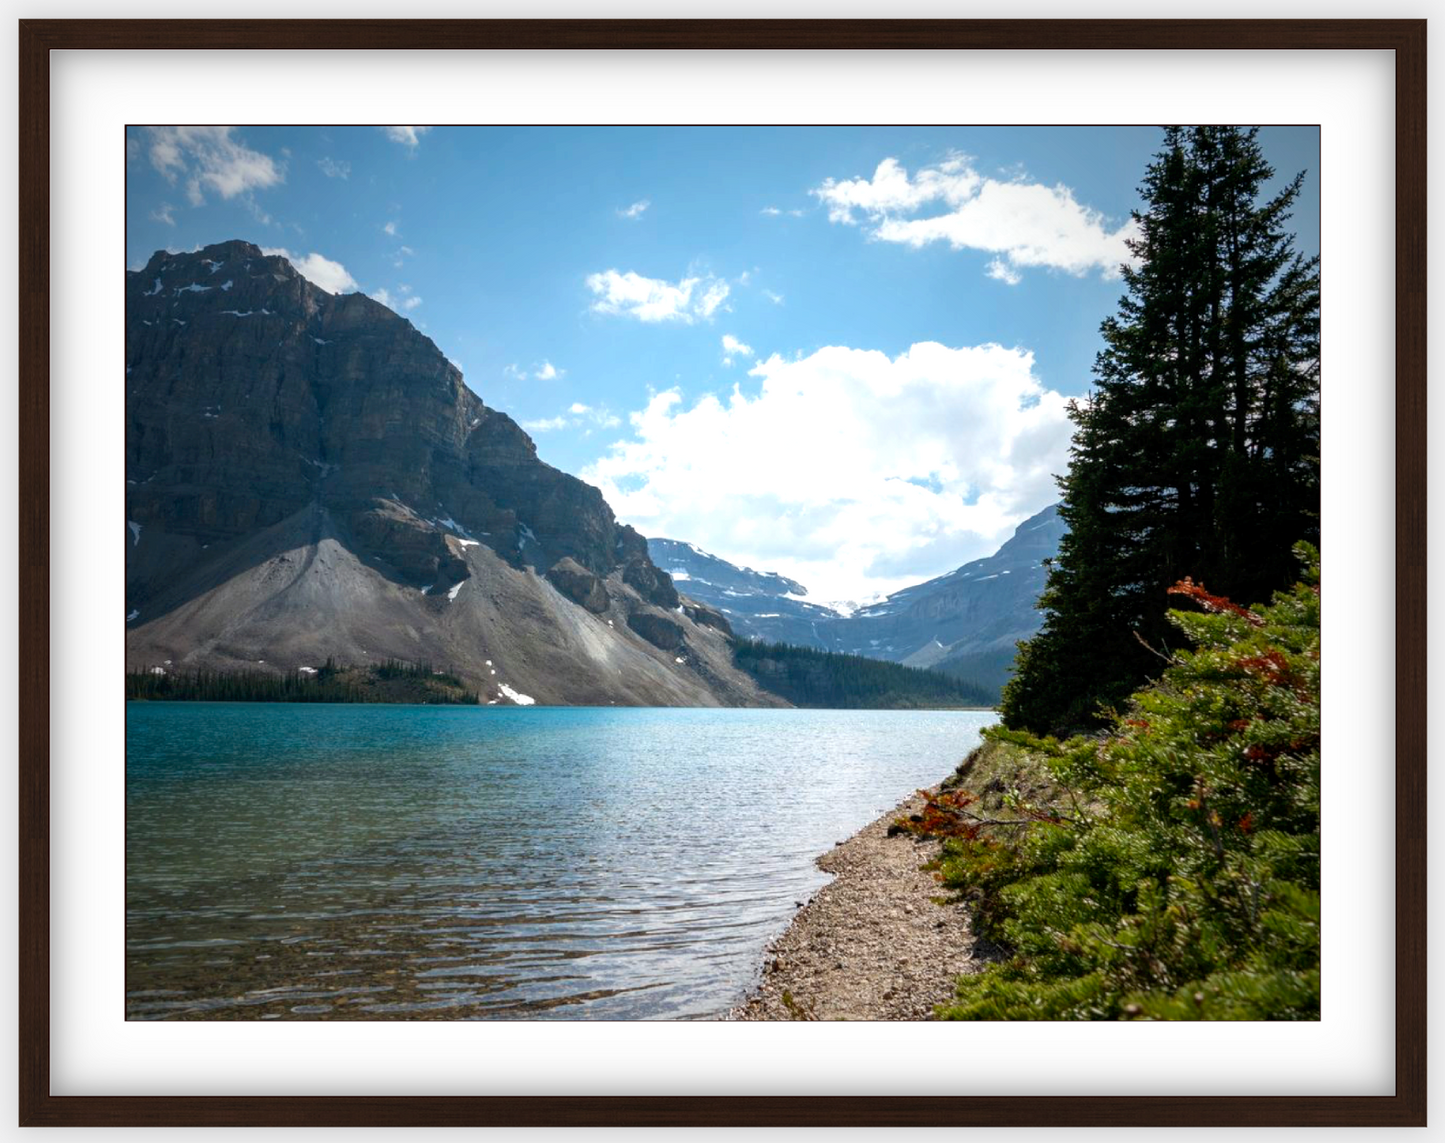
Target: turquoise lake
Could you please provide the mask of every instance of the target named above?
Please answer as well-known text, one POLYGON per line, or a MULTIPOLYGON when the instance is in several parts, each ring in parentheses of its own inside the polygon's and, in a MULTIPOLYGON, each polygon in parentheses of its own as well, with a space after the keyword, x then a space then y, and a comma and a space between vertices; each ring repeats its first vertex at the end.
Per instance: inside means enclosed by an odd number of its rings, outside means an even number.
POLYGON ((978 741, 993 712, 530 708, 271 704, 129 703, 127 714, 127 1017, 134 1019, 664 1019, 717 1017, 745 997, 757 978, 766 943, 783 931, 797 906, 828 880, 813 859, 920 788, 940 781, 978 741))

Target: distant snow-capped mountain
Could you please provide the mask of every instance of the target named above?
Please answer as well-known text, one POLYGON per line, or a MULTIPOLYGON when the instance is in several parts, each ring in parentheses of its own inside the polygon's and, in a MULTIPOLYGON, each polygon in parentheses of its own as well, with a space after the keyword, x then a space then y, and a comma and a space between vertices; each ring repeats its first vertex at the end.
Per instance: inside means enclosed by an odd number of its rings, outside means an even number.
POLYGON ((1055 555, 1066 529, 1054 504, 1023 522, 994 555, 971 562, 947 574, 863 604, 811 602, 803 585, 778 574, 741 568, 685 542, 650 538, 648 551, 654 563, 671 574, 681 592, 724 612, 736 633, 744 637, 840 651, 937 669, 999 689, 1007 679, 1017 641, 1035 634, 1042 622, 1035 605, 1047 579, 1046 561, 1055 555))
POLYGON ((780 574, 740 567, 688 543, 669 539, 648 539, 648 551, 654 565, 669 573, 681 593, 724 612, 736 633, 744 637, 820 648, 829 646, 817 627, 842 617, 833 606, 808 600, 805 586, 780 574))

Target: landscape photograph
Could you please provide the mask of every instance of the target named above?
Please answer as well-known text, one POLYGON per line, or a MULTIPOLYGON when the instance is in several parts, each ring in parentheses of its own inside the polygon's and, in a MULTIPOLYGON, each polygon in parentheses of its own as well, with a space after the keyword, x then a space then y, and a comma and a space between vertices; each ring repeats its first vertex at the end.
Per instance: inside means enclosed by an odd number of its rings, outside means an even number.
POLYGON ((131 126, 125 130, 125 1019, 130 1020, 567 1020, 571 1021, 1320 1020, 1320 131, 1312 125, 751 127, 131 126))

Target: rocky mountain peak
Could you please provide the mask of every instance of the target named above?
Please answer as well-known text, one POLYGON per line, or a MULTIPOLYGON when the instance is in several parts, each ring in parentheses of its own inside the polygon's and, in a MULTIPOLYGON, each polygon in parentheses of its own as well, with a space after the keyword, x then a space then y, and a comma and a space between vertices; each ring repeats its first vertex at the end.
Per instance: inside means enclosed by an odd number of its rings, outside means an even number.
POLYGON ((176 603, 178 560, 202 565, 272 529, 324 532, 386 581, 414 593, 451 592, 476 574, 473 549, 486 548, 506 567, 531 572, 552 595, 604 610, 617 599, 644 610, 674 611, 680 604, 670 577, 650 561, 645 539, 617 522, 599 490, 542 462, 531 439, 511 417, 484 404, 436 345, 402 316, 362 294, 333 295, 306 279, 284 258, 238 240, 179 255, 161 251, 126 278, 127 532, 135 538, 128 566, 128 610, 144 616, 176 603), (623 587, 601 587, 610 575, 623 587))

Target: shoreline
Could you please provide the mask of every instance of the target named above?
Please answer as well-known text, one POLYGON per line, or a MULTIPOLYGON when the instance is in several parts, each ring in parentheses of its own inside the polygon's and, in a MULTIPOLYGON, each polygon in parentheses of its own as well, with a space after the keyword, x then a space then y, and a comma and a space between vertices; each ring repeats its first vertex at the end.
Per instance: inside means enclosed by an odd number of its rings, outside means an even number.
POLYGON ((918 868, 937 857, 943 843, 937 839, 919 840, 905 833, 887 837, 887 828, 899 818, 920 811, 926 792, 916 792, 814 861, 817 866, 835 877, 798 910, 786 930, 766 947, 760 979, 746 999, 727 1011, 723 1019, 746 1021, 797 1020, 932 1020, 935 1006, 954 997, 956 976, 980 970, 987 962, 972 933, 964 904, 937 904, 943 894, 932 873, 918 868))

